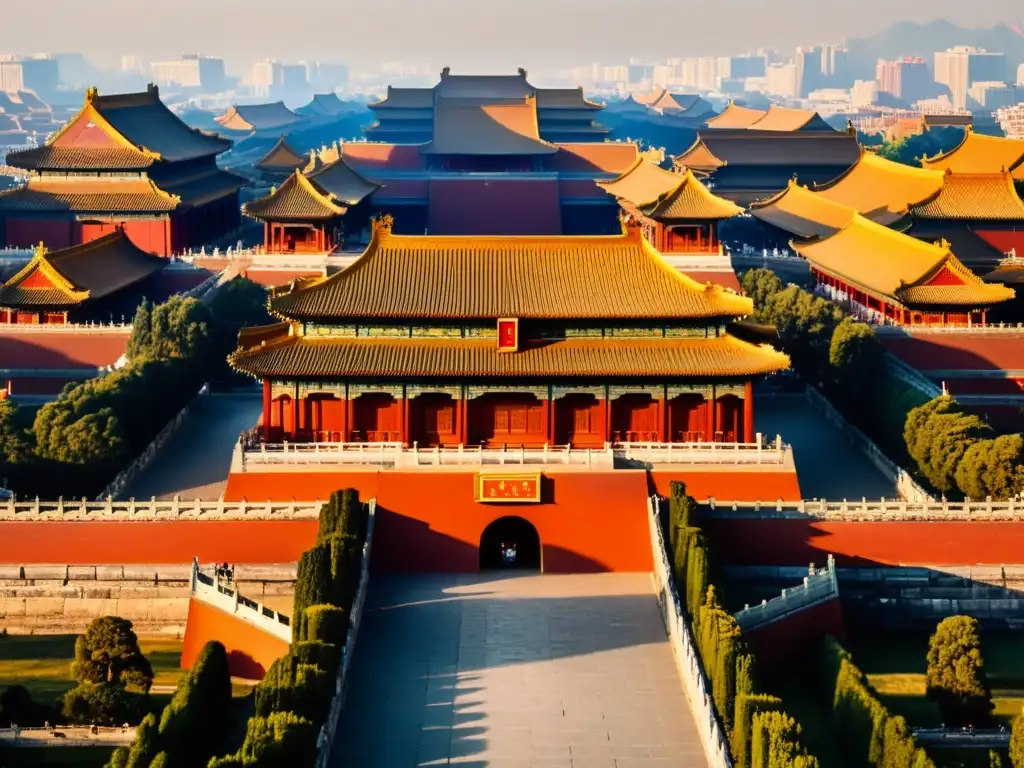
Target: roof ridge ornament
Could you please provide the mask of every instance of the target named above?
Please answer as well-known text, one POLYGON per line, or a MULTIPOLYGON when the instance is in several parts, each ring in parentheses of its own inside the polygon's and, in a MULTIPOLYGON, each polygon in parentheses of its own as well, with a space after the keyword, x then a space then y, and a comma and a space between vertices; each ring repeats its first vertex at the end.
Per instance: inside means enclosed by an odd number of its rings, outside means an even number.
POLYGON ((91 86, 86 89, 85 96, 85 103, 88 105, 93 104, 98 97, 98 90, 96 86, 91 86))

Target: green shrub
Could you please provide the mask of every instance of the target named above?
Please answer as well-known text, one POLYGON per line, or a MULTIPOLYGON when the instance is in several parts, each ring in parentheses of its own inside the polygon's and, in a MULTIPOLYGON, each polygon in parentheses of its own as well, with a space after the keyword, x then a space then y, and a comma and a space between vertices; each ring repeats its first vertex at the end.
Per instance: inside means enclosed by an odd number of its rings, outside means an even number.
POLYGON ((993 707, 990 690, 984 670, 980 630, 977 619, 967 616, 952 616, 941 621, 930 639, 927 656, 926 695, 937 703, 945 723, 950 726, 983 725, 989 721, 993 707))
POLYGON ((738 768, 751 768, 751 751, 753 723, 754 716, 765 711, 782 711, 782 701, 777 697, 765 694, 743 693, 736 696, 734 726, 731 744, 734 766, 738 768))
POLYGON ((1022 711, 1013 719, 1011 727, 1011 736, 1009 748, 1009 756, 1011 764, 1014 768, 1024 768, 1024 707, 1022 711))
POLYGON ((333 671, 337 669, 341 659, 342 644, 331 643, 320 641, 307 640, 292 644, 291 653, 300 664, 312 664, 328 671, 333 671))
POLYGON ((62 712, 69 722, 81 724, 118 725, 125 723, 139 723, 148 711, 149 705, 149 695, 137 693, 115 685, 84 682, 64 694, 62 712))
POLYGON ((305 612, 306 640, 327 642, 344 645, 348 626, 348 612, 340 607, 329 604, 321 604, 308 607, 305 612))
POLYGON ((818 764, 816 759, 808 754, 801 744, 801 729, 793 718, 779 711, 769 710, 754 715, 752 729, 751 768, 817 768, 818 764))

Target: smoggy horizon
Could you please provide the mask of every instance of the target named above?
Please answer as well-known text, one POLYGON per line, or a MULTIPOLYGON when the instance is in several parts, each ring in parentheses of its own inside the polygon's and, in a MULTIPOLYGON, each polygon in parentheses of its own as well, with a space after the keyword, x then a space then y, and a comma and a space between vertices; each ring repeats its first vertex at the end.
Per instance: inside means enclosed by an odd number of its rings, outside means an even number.
POLYGON ((21 3, 7 10, 10 23, 0 27, 0 52, 80 52, 99 65, 115 65, 123 54, 137 54, 146 62, 193 52, 224 57, 236 74, 256 58, 334 61, 365 69, 387 61, 419 62, 466 71, 506 71, 519 66, 539 68, 574 66, 592 61, 619 62, 632 57, 653 60, 675 56, 724 55, 762 47, 790 51, 798 45, 835 42, 875 33, 896 22, 943 19, 967 27, 987 27, 1002 23, 1021 25, 1024 13, 1017 0, 982 0, 968 5, 956 0, 933 0, 922 14, 920 0, 861 0, 857 4, 835 0, 720 0, 696 3, 677 0, 650 0, 637 4, 633 17, 615 0, 388 0, 360 3, 319 0, 161 0, 93 0, 87 4, 72 0, 54 0, 46 4, 21 3))

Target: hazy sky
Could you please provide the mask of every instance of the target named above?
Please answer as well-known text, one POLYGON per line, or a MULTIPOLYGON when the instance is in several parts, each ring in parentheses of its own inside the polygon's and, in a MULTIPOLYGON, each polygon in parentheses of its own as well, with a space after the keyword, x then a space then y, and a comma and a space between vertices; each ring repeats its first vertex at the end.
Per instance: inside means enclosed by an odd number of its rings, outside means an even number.
POLYGON ((255 58, 342 60, 359 67, 385 61, 429 61, 433 67, 504 69, 515 66, 540 67, 577 64, 593 60, 615 62, 630 57, 657 59, 675 55, 725 54, 762 46, 787 50, 799 44, 841 40, 878 31, 892 21, 943 18, 967 26, 989 26, 1001 22, 1020 24, 1024 17, 1024 4, 1016 0, 621 0, 298 0, 0 0, 6 7, 0 30, 0 51, 80 51, 104 63, 117 62, 121 53, 138 53, 148 60, 192 51, 225 56, 236 73, 255 58))

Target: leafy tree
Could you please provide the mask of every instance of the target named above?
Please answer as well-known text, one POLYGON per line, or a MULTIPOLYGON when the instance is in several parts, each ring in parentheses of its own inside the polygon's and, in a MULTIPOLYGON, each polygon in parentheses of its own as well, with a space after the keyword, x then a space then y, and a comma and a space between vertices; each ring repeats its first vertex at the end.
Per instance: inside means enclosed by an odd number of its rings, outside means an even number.
POLYGON ((829 352, 829 363, 832 373, 832 386, 845 407, 860 410, 866 390, 882 368, 884 351, 871 328, 867 324, 856 321, 852 318, 846 316, 835 328, 830 341, 829 352))
POLYGON ((941 621, 930 639, 927 656, 926 695, 938 704, 944 722, 949 726, 983 725, 989 720, 992 709, 991 694, 984 670, 978 619, 966 616, 952 616, 941 621))
POLYGON ((760 322, 770 322, 765 316, 765 309, 770 303, 775 294, 780 293, 785 287, 784 283, 773 271, 764 268, 750 269, 742 275, 741 287, 745 295, 751 298, 755 307, 754 318, 760 322))
POLYGON ((164 303, 151 307, 145 302, 137 311, 126 352, 128 359, 134 362, 144 359, 158 360, 172 358, 203 360, 209 359, 213 350, 213 321, 210 306, 194 298, 176 295, 164 303))
POLYGON ((955 477, 957 486, 966 497, 978 500, 990 497, 996 500, 1010 499, 1024 492, 1024 434, 999 435, 992 440, 979 440, 968 447, 957 467, 955 477))
POLYGON ((998 752, 994 750, 989 750, 989 768, 1003 768, 1003 762, 1002 758, 998 752))
POLYGON ((139 723, 149 709, 149 696, 117 685, 82 682, 77 686, 69 691, 63 696, 62 713, 70 722, 104 725, 119 725, 123 723, 139 723))
POLYGON ((72 676, 80 683, 88 683, 127 687, 147 693, 152 685, 153 673, 151 666, 140 650, 137 637, 130 621, 115 616, 106 616, 92 620, 85 632, 76 639, 74 660, 71 666, 72 676))
POLYGON ((1023 707, 1021 713, 1016 716, 1012 722, 1011 731, 1011 736, 1009 748, 1009 757, 1013 768, 1024 768, 1024 709, 1023 707))
POLYGON ((0 723, 6 724, 15 723, 21 726, 40 726, 47 721, 56 719, 56 711, 44 704, 34 701, 30 693, 23 685, 10 685, 0 693, 0 723))
POLYGON ((0 399, 0 465, 7 463, 20 463, 29 459, 33 451, 24 419, 16 404, 11 399, 0 399))
POLYGON ((991 428, 977 415, 959 412, 933 415, 922 428, 918 435, 919 450, 922 460, 919 467, 925 478, 939 491, 945 494, 957 490, 955 476, 958 464, 969 447, 975 442, 984 438, 991 433, 991 428))

